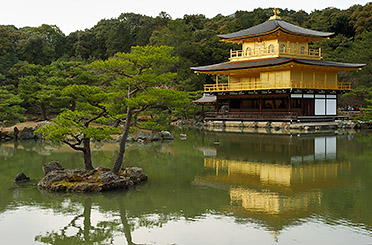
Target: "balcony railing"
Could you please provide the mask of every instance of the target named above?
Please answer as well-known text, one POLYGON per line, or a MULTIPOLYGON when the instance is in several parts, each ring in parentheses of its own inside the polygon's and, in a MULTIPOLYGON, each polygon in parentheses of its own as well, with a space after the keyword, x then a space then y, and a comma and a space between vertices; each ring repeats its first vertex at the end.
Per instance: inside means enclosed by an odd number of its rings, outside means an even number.
POLYGON ((242 112, 205 112, 204 115, 206 120, 239 120, 237 121, 244 120, 264 120, 269 121, 273 120, 278 121, 285 121, 296 120, 299 112, 290 112, 286 111, 278 112, 274 112, 271 110, 269 111, 263 112, 255 111, 257 112, 252 111, 242 112))
POLYGON ((270 56, 287 56, 300 58, 321 59, 321 49, 307 49, 303 46, 298 48, 293 48, 281 47, 278 45, 269 45, 268 47, 262 48, 258 48, 252 49, 248 48, 245 50, 230 50, 230 59, 242 58, 251 59, 270 56))
POLYGON ((258 82, 240 83, 233 83, 227 84, 229 83, 213 84, 204 84, 204 92, 216 92, 245 91, 256 90, 279 89, 291 89, 289 88, 298 89, 318 89, 341 90, 351 90, 351 82, 338 83, 335 85, 322 82, 295 82, 291 81, 290 84, 287 82, 283 82, 267 83, 256 81, 258 82))

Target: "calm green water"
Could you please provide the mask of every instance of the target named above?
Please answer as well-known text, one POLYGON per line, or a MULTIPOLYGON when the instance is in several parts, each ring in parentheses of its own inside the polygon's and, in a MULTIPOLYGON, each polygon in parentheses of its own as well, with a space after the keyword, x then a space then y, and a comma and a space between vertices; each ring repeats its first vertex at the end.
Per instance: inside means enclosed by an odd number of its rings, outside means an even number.
MULTIPOLYGON (((42 175, 41 164, 56 159, 66 168, 79 168, 83 166, 81 153, 70 151, 68 147, 50 145, 40 142, 0 143, 0 244, 295 244, 372 244, 372 134, 337 135, 333 133, 313 135, 279 135, 220 133, 192 130, 188 131, 176 130, 173 134, 187 133, 189 139, 160 144, 130 145, 124 162, 128 166, 141 166, 149 177, 148 182, 132 190, 93 194, 54 194, 38 190, 36 184, 42 175), (33 181, 22 185, 13 184, 14 175, 24 171, 33 181)), ((95 166, 111 166, 117 150, 117 144, 100 144, 95 146, 93 158, 95 166)))

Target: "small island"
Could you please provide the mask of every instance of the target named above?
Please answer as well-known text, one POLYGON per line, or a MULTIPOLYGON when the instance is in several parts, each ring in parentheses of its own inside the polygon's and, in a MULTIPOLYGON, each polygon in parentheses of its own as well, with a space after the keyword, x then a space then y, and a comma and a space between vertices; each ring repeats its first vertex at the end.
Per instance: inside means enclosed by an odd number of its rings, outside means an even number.
POLYGON ((147 176, 143 173, 141 168, 134 167, 122 169, 115 174, 108 168, 99 167, 91 170, 71 169, 64 169, 56 160, 43 165, 43 170, 45 175, 44 178, 39 181, 38 187, 53 192, 96 192, 120 189, 127 189, 139 183, 147 180, 147 176))

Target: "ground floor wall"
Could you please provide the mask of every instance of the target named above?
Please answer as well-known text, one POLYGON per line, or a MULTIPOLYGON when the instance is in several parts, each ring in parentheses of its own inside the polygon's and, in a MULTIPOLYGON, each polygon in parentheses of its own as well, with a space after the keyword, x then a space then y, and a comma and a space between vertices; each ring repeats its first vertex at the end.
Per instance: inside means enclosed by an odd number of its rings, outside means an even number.
MULTIPOLYGON (((221 94, 217 96, 215 115, 222 117, 224 114, 226 118, 234 119, 232 118, 241 119, 247 118, 254 120, 291 120, 298 117, 311 117, 315 118, 319 117, 333 117, 337 116, 337 94, 333 93, 305 92, 297 92, 295 93, 287 92, 289 93, 237 94, 221 94)), ((210 117, 213 117, 211 113, 209 113, 210 117)))

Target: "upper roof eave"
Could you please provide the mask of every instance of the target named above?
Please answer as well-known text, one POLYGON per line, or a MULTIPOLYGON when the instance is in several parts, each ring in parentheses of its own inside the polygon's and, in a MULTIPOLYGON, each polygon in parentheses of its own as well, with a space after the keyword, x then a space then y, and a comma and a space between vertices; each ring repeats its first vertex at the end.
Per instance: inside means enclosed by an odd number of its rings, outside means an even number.
POLYGON ((290 58, 280 57, 278 58, 264 59, 260 60, 248 61, 243 61, 227 62, 216 64, 204 66, 196 67, 191 67, 190 69, 196 72, 210 72, 221 71, 232 70, 243 69, 252 68, 263 67, 267 66, 278 65, 290 62, 292 59, 290 58))
POLYGON ((212 65, 196 67, 189 68, 195 72, 199 72, 203 73, 224 71, 233 70, 249 69, 256 68, 281 65, 292 62, 299 64, 305 65, 316 66, 320 66, 332 68, 337 68, 341 70, 352 70, 361 68, 365 66, 365 64, 356 64, 336 62, 329 61, 317 60, 301 59, 293 58, 277 57, 279 58, 264 59, 262 60, 244 61, 226 62, 212 65))
POLYGON ((221 39, 230 40, 235 40, 248 38, 260 36, 267 35, 274 32, 278 30, 282 30, 287 33, 301 36, 317 38, 325 38, 329 37, 335 33, 328 32, 322 32, 308 29, 288 23, 288 22, 278 19, 273 19, 260 24, 241 31, 236 32, 222 35, 218 35, 221 39))

